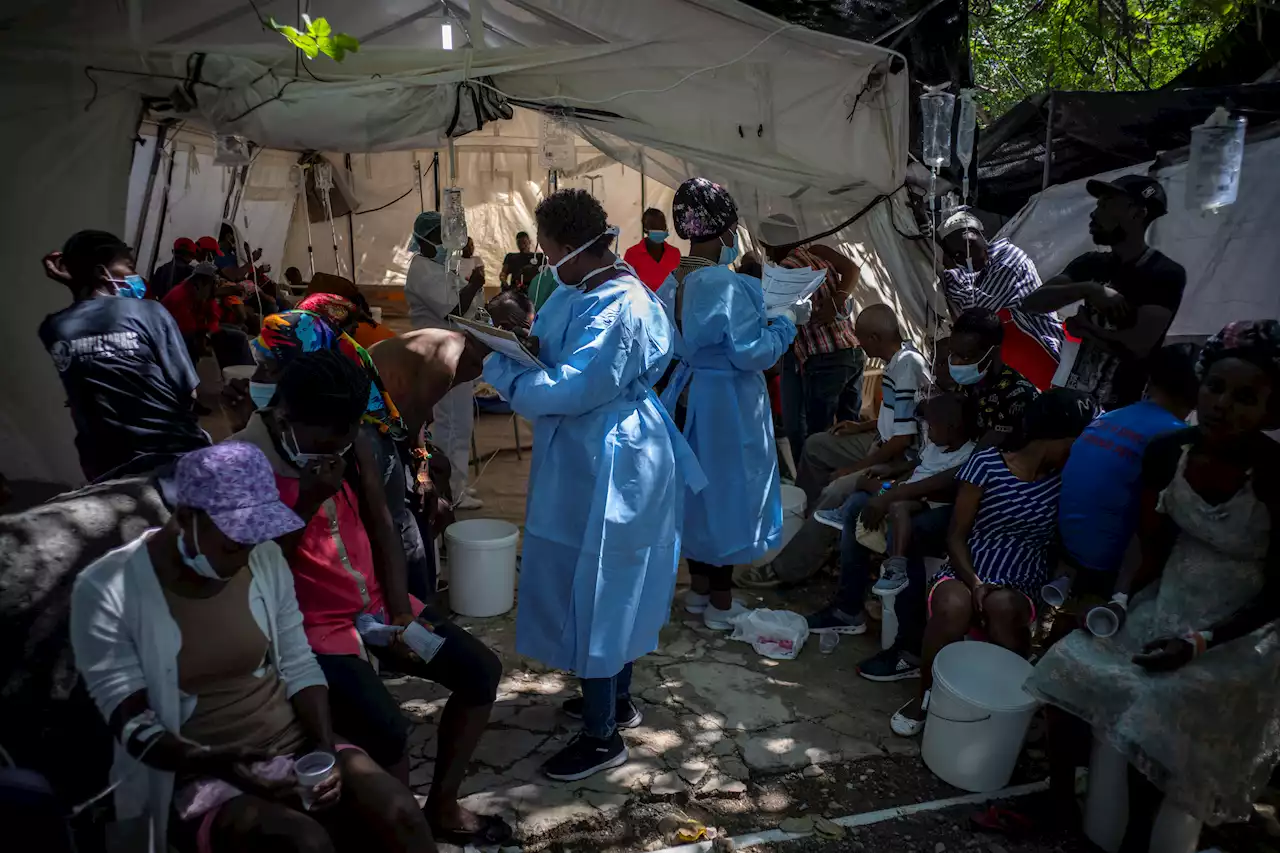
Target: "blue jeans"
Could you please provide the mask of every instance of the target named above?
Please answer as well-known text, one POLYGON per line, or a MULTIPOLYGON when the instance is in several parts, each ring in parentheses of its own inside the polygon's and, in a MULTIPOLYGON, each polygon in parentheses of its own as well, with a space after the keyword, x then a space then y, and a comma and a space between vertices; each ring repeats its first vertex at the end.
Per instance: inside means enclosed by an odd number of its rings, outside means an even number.
POLYGON ((783 422, 794 460, 799 464, 807 437, 830 427, 836 419, 856 421, 861 404, 860 397, 862 375, 866 358, 861 348, 840 350, 832 353, 818 353, 807 358, 802 371, 792 349, 784 356, 782 374, 782 398, 783 422))
POLYGON ((584 678, 580 680, 584 703, 583 708, 583 723, 585 733, 591 738, 604 739, 612 737, 616 730, 616 707, 619 701, 630 698, 633 664, 628 662, 617 675, 607 678, 584 678))
MULTIPOLYGON (((953 506, 947 504, 937 508, 924 510, 912 517, 911 538, 907 550, 909 586, 894 597, 893 603, 898 622, 898 632, 895 648, 919 656, 927 614, 927 600, 924 558, 946 555, 946 538, 953 506)), ((860 490, 849 497, 841 510, 845 527, 841 535, 839 590, 835 606, 852 616, 862 611, 868 583, 871 579, 871 551, 856 540, 856 523, 859 515, 872 496, 860 490)), ((893 540, 892 525, 886 525, 886 538, 891 544, 893 540)))

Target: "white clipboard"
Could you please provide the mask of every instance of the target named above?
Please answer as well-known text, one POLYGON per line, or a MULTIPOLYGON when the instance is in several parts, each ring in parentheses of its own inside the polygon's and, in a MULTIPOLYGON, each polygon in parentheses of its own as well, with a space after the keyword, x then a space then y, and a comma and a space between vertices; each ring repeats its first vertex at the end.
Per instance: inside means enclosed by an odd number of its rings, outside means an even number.
POLYGON ((460 329, 483 343, 492 350, 503 354, 520 364, 525 366, 546 369, 546 365, 539 361, 536 356, 527 349, 522 341, 513 333, 497 327, 477 322, 452 314, 447 317, 460 329))

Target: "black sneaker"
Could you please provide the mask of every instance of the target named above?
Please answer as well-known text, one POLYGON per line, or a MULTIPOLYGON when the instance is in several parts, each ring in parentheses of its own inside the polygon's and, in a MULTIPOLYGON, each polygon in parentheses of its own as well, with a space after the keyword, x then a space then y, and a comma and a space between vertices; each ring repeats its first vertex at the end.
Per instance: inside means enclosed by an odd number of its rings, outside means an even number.
MULTIPOLYGON (((631 729, 639 726, 643 719, 640 711, 630 699, 621 699, 616 703, 615 716, 615 725, 620 729, 631 729)), ((584 702, 583 697, 577 697, 563 702, 562 709, 566 716, 576 720, 582 719, 584 702)))
POLYGON ((877 682, 890 682, 920 677, 920 664, 912 662, 901 652, 891 647, 858 664, 857 673, 865 679, 877 682))
POLYGON ((848 635, 859 635, 865 633, 868 628, 865 612, 860 612, 855 615, 851 615, 833 606, 807 617, 807 621, 810 633, 817 635, 828 633, 848 635))
POLYGON ((600 771, 617 767, 628 761, 628 751, 619 733, 615 731, 609 739, 592 738, 583 733, 579 734, 562 750, 543 765, 543 773, 549 778, 559 781, 575 781, 584 779, 600 771))

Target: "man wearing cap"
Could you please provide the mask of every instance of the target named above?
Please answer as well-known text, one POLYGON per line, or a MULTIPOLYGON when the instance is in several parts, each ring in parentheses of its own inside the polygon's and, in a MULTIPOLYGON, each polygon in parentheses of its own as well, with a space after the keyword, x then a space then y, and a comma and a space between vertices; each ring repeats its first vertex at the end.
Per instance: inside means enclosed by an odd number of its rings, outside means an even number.
POLYGON ((157 269, 150 280, 147 294, 149 298, 161 300, 178 284, 185 280, 190 274, 198 251, 196 243, 189 238, 180 237, 173 243, 173 258, 157 269))
POLYGON ((802 456, 805 442, 809 436, 827 430, 836 420, 857 420, 860 407, 861 378, 866 358, 855 337, 850 298, 859 276, 859 268, 852 260, 831 247, 819 244, 801 246, 802 236, 796 221, 786 214, 775 214, 761 221, 758 238, 771 262, 785 268, 808 268, 827 271, 827 281, 812 295, 813 314, 808 323, 799 327, 795 342, 783 360, 783 422, 794 460, 798 463, 802 456))
POLYGON ((1072 261, 1062 273, 1022 300, 1023 311, 1050 312, 1083 299, 1083 305, 1066 323, 1067 332, 1082 340, 1065 386, 1091 393, 1103 408, 1111 410, 1140 401, 1147 381, 1147 357, 1161 346, 1180 305, 1186 282, 1185 268, 1146 243, 1146 231, 1152 222, 1167 212, 1167 196, 1157 180, 1144 175, 1124 175, 1110 182, 1090 180, 1085 188, 1098 201, 1090 219, 1089 231, 1095 243, 1111 251, 1086 253, 1072 261))
POLYGON ((1034 263, 1021 249, 1003 238, 987 243, 982 223, 971 212, 960 210, 951 215, 939 226, 936 236, 946 269, 941 273, 940 283, 951 311, 953 321, 970 308, 982 308, 995 312, 1000 319, 1004 330, 1000 359, 1042 390, 1049 387, 1057 367, 1063 336, 1061 323, 1053 312, 1030 313, 1022 309, 1022 300, 1042 286, 1034 263))
MULTIPOLYGON (((446 329, 453 328, 447 318, 449 314, 465 314, 483 287, 484 275, 482 266, 474 269, 466 284, 447 269, 448 250, 442 245, 441 218, 438 212, 428 211, 418 215, 415 221, 409 247, 414 254, 406 275, 405 290, 412 324, 415 329, 429 328, 446 329)), ((450 486, 459 509, 472 510, 483 508, 483 502, 467 491, 467 474, 470 457, 470 442, 474 416, 474 380, 455 385, 436 405, 434 414, 433 441, 443 449, 451 464, 450 486)))

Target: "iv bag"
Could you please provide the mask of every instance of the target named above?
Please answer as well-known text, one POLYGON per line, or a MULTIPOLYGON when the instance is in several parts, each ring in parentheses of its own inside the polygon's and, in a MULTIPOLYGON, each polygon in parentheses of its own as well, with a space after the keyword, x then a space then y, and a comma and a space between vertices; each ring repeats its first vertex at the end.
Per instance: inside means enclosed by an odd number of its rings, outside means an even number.
POLYGON ((214 161, 215 165, 230 167, 236 167, 250 164, 252 160, 249 141, 244 137, 231 134, 215 135, 215 148, 214 161))
POLYGON ((961 91, 959 120, 957 131, 956 156, 963 165, 967 168, 972 161, 974 145, 974 139, 976 123, 976 104, 973 98, 973 89, 965 89, 961 91))
POLYGON ((924 163, 931 168, 936 169, 948 165, 951 158, 951 128, 954 108, 955 96, 946 92, 927 92, 919 97, 922 116, 922 151, 924 163))
POLYGON ((1246 119, 1241 116, 1233 118, 1220 106, 1205 124, 1192 128, 1190 150, 1186 179, 1186 205, 1189 210, 1215 211, 1236 201, 1244 149, 1246 119))
POLYGON ((457 187, 448 187, 443 190, 441 232, 442 244, 445 248, 453 250, 460 250, 465 247, 468 238, 464 207, 462 197, 462 189, 457 187))

